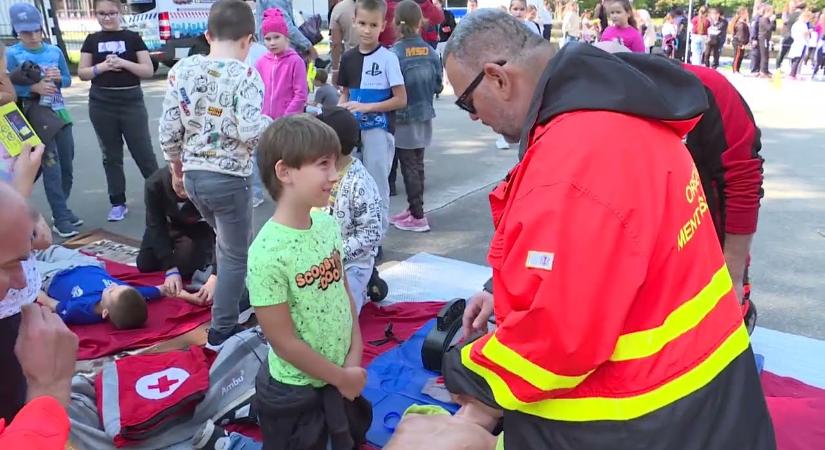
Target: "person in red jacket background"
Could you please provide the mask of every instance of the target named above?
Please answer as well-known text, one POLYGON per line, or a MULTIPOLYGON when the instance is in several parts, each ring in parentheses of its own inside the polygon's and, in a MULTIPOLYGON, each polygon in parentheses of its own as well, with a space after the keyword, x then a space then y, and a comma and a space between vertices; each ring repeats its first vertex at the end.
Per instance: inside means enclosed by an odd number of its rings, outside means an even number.
MULTIPOLYGON (((445 19, 442 9, 434 5, 432 0, 415 0, 421 8, 423 16, 425 20, 425 25, 422 29, 421 34, 423 39, 429 43, 435 48, 439 40, 438 31, 438 27, 445 19)), ((387 0, 386 22, 386 26, 379 36, 379 41, 381 45, 388 48, 394 45, 398 38, 397 33, 393 25, 395 7, 400 0, 387 0)))
POLYGON ((504 447, 516 449, 699 448, 775 449, 775 441, 748 337, 696 167, 682 140, 708 106, 700 80, 663 58, 632 54, 610 54, 586 44, 570 43, 555 55, 549 44, 503 12, 482 9, 461 21, 444 52, 446 72, 459 96, 457 105, 512 142, 521 142, 519 162, 490 196, 495 231, 487 258, 493 270, 495 330, 445 354, 444 384, 464 404, 485 407, 490 418, 502 417, 504 447))

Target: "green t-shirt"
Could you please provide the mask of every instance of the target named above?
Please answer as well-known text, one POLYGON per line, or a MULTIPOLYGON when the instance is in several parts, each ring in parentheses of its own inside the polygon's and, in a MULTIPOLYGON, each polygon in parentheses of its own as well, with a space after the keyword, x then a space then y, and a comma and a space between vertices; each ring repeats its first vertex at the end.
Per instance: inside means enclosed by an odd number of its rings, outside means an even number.
MULTIPOLYGON (((249 249, 247 281, 251 305, 257 308, 276 305, 287 301, 297 335, 314 350, 335 364, 342 366, 350 347, 353 322, 350 301, 343 280, 345 276, 341 260, 341 239, 338 225, 332 217, 322 212, 311 212, 312 226, 306 230, 295 229, 270 221, 263 226, 249 249)), ((326 384, 322 381, 310 377, 279 357, 270 347, 269 358, 270 375, 279 382, 294 385, 311 385, 318 388, 326 384)))

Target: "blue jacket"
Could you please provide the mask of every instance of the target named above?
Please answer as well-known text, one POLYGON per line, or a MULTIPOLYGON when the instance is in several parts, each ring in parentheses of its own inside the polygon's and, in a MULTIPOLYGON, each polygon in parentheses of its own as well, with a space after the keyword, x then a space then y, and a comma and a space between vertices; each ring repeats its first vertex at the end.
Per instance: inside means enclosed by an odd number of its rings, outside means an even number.
POLYGON ((405 84, 407 96, 407 106, 396 112, 396 121, 400 124, 430 120, 435 117, 435 111, 433 105, 433 96, 442 91, 442 67, 440 58, 433 48, 419 36, 399 40, 392 49, 398 57, 405 84))
MULTIPOLYGON (((47 67, 57 67, 61 73, 61 83, 60 88, 65 88, 70 86, 72 80, 68 65, 61 50, 57 47, 48 43, 44 42, 40 48, 34 50, 25 48, 22 43, 18 43, 7 48, 7 65, 6 69, 10 72, 14 70, 26 61, 31 61, 37 64, 43 69, 47 67)), ((31 86, 18 85, 14 85, 18 98, 26 98, 31 96, 31 86)))

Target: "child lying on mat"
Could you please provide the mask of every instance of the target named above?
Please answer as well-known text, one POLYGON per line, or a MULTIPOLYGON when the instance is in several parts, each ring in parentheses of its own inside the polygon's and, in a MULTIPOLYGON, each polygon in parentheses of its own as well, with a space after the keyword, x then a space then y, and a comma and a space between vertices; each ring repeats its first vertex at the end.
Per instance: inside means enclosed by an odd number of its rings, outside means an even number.
MULTIPOLYGON (((106 272, 102 261, 77 251, 54 245, 36 254, 37 266, 44 280, 38 302, 52 309, 68 324, 92 324, 108 320, 118 329, 132 329, 142 327, 148 316, 146 301, 169 295, 169 290, 165 285, 153 286, 131 286, 124 282, 113 277, 106 272)), ((201 300, 193 294, 184 293, 177 296, 191 303, 201 305, 201 300)))

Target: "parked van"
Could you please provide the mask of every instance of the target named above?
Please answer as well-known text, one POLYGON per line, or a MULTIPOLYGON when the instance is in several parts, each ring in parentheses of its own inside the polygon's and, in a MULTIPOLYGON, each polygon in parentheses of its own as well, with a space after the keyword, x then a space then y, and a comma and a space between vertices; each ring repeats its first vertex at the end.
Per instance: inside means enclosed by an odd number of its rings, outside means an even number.
POLYGON ((139 33, 147 46, 155 66, 160 62, 170 67, 178 60, 187 56, 196 38, 206 31, 210 6, 217 0, 126 0, 127 11, 123 18, 125 28, 139 33))

